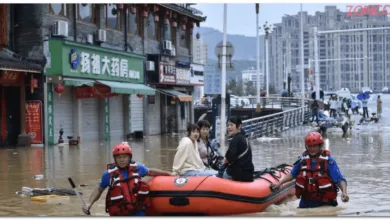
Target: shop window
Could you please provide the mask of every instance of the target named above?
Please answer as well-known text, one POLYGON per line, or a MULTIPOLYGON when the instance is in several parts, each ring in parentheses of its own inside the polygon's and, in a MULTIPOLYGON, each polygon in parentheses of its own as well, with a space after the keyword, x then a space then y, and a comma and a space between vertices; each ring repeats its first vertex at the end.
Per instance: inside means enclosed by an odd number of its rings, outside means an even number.
POLYGON ((185 103, 184 102, 180 102, 180 109, 181 119, 184 120, 185 116, 185 103))
POLYGON ((191 48, 191 44, 192 40, 191 42, 192 35, 188 30, 184 33, 186 33, 186 48, 189 49, 191 48))
POLYGON ((106 7, 106 28, 111 29, 122 31, 123 29, 122 14, 124 13, 120 13, 123 11, 117 9, 117 5, 115 4, 108 4, 106 7))
POLYGON ((137 34, 138 36, 143 37, 144 35, 144 21, 145 21, 144 17, 143 17, 141 12, 137 14, 137 32, 138 30, 137 34))
POLYGON ((154 39, 156 38, 155 33, 155 25, 154 16, 152 12, 151 11, 148 15, 147 20, 148 29, 146 30, 148 31, 147 34, 148 39, 154 39))
POLYGON ((53 15, 59 16, 68 17, 70 13, 69 14, 70 5, 68 4, 49 4, 49 13, 53 15))
POLYGON ((99 11, 97 10, 98 8, 96 4, 77 4, 77 20, 82 22, 84 23, 88 23, 97 25, 97 18, 99 15, 99 11))
POLYGON ((155 39, 156 41, 160 41, 160 35, 161 31, 160 30, 160 24, 159 26, 160 22, 159 21, 155 21, 155 39))
POLYGON ((181 30, 179 31, 180 37, 180 46, 182 47, 186 47, 187 45, 187 43, 186 30, 179 29, 181 30))
POLYGON ((164 30, 163 28, 164 34, 164 40, 167 40, 172 41, 172 45, 174 45, 172 40, 171 37, 171 25, 169 24, 164 24, 164 30))
POLYGON ((133 35, 137 35, 138 27, 137 21, 138 19, 138 14, 139 14, 138 10, 133 14, 132 12, 131 14, 131 10, 129 7, 130 12, 128 13, 128 25, 129 25, 128 29, 129 34, 133 35))
POLYGON ((177 40, 176 38, 177 34, 176 36, 177 32, 177 28, 172 26, 172 23, 171 25, 171 29, 170 34, 171 32, 171 37, 172 45, 176 46, 176 40, 177 40))

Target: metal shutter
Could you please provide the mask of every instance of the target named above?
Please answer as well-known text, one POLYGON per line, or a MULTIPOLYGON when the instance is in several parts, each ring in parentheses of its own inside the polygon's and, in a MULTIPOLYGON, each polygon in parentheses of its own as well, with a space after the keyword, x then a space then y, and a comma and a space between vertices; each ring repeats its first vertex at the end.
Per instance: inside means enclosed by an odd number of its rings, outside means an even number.
POLYGON ((131 110, 131 132, 138 131, 143 131, 143 99, 141 98, 139 98, 135 95, 131 95, 131 106, 130 104, 131 110))
POLYGON ((82 141, 89 140, 95 141, 98 142, 99 140, 99 99, 92 98, 88 98, 86 99, 82 99, 82 118, 82 141))
POLYGON ((59 97, 57 93, 53 93, 54 109, 54 143, 58 143, 59 135, 60 128, 63 128, 64 133, 62 137, 65 143, 69 142, 68 141, 67 136, 73 136, 73 117, 72 119, 73 113, 73 102, 72 87, 65 87, 65 88, 64 92, 59 97))
POLYGON ((116 96, 109 98, 109 111, 110 117, 109 115, 110 121, 110 139, 117 142, 127 140, 125 139, 124 126, 124 115, 123 96, 121 95, 117 96, 116 96))

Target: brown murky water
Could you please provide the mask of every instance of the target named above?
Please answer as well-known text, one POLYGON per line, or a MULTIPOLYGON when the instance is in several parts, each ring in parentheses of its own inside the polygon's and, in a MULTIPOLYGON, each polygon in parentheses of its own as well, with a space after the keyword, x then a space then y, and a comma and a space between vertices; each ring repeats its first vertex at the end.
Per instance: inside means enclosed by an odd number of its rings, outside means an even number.
MULTIPOLYGON (((105 170, 107 163, 112 162, 111 145, 117 143, 113 140, 111 144, 96 143, 92 144, 84 144, 78 147, 72 146, 58 146, 47 148, 24 148, 0 149, 0 216, 83 216, 80 203, 77 197, 73 196, 68 200, 57 201, 51 204, 30 201, 28 197, 14 194, 21 190, 23 186, 34 188, 70 188, 67 178, 72 177, 76 184, 84 184, 88 186, 78 188, 84 194, 83 199, 87 201, 92 191, 99 182, 101 175, 105 170), (40 180, 34 180, 33 175, 43 174, 44 178, 40 180)), ((342 203, 339 197, 339 207, 324 207, 312 209, 297 209, 299 201, 293 198, 279 205, 272 205, 263 213, 249 214, 259 216, 342 216, 351 215, 390 216, 390 198, 388 191, 390 180, 390 161, 390 144, 390 117, 384 116, 383 120, 378 124, 363 126, 356 126, 348 137, 342 138, 340 130, 330 131, 326 141, 326 148, 330 149, 342 172, 347 177, 350 203, 342 203)), ((255 165, 258 170, 284 163, 292 164, 304 148, 302 140, 305 134, 309 131, 310 127, 296 128, 274 138, 253 140, 253 156, 255 165)), ((156 136, 142 141, 131 141, 135 161, 144 163, 149 167, 154 167, 170 171, 179 136, 156 136)), ((106 216, 104 209, 105 191, 101 198, 94 206, 91 211, 93 216, 106 216)), ((389 112, 390 97, 383 97, 384 101, 383 112, 389 112)), ((375 105, 373 100, 369 109, 375 105)))

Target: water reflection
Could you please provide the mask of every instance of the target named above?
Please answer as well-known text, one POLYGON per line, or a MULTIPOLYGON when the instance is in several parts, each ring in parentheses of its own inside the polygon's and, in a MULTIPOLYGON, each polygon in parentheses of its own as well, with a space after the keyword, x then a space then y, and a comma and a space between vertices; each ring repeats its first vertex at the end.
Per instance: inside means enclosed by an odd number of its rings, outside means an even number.
MULTIPOLYGON (((79 146, 64 145, 44 148, 0 148, 0 187, 3 191, 0 195, 0 216, 36 216, 40 215, 55 216, 83 216, 80 203, 77 197, 71 197, 70 202, 63 204, 49 204, 29 201, 29 199, 15 194, 16 191, 20 191, 23 186, 42 188, 50 187, 71 189, 66 178, 72 177, 76 184, 84 184, 88 187, 79 188, 84 195, 84 200, 88 199, 92 191, 98 184, 107 164, 113 162, 112 153, 112 146, 121 142, 117 140, 112 140, 108 143, 83 143, 79 146), (34 180, 33 175, 43 174, 44 178, 40 180, 34 180)), ((338 208, 325 207, 306 210, 297 209, 299 200, 293 198, 280 205, 271 205, 264 213, 250 214, 261 216, 292 216, 335 215, 360 215, 371 216, 378 215, 385 216, 389 213, 390 197, 386 194, 390 180, 390 161, 390 146, 386 144, 390 141, 390 129, 383 129, 377 130, 363 129, 354 131, 343 139, 341 132, 330 133, 325 140, 325 148, 330 150, 347 180, 350 203, 343 203, 338 197, 339 203, 338 208)), ((257 171, 283 163, 293 164, 305 149, 304 138, 310 129, 306 126, 287 131, 274 137, 252 140, 254 162, 257 171)), ((150 167, 154 167, 170 171, 179 141, 184 134, 177 136, 151 136, 143 140, 129 140, 133 150, 133 159, 150 167)), ((104 210, 105 191, 101 198, 91 210, 94 216, 107 216, 104 210)), ((390 123, 384 119, 382 126, 390 123)))

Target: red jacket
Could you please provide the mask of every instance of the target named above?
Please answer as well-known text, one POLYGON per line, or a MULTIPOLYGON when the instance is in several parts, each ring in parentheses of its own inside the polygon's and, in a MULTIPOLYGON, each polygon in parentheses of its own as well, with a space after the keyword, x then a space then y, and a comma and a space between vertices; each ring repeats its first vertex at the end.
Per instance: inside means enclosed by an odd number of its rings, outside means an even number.
POLYGON ((110 176, 110 185, 107 193, 106 200, 106 212, 108 212, 110 216, 128 216, 133 214, 134 212, 144 210, 144 208, 150 205, 149 201, 147 197, 149 191, 149 187, 145 181, 144 183, 138 173, 138 169, 136 163, 133 162, 128 165, 128 178, 124 179, 120 172, 119 166, 118 168, 116 164, 108 164, 107 169, 110 176))
POLYGON ((296 178, 296 194, 297 198, 303 198, 309 200, 328 202, 336 199, 338 189, 332 180, 328 173, 328 159, 331 153, 327 150, 322 150, 315 166, 312 170, 310 155, 305 151, 302 156, 301 167, 300 172, 296 178))

